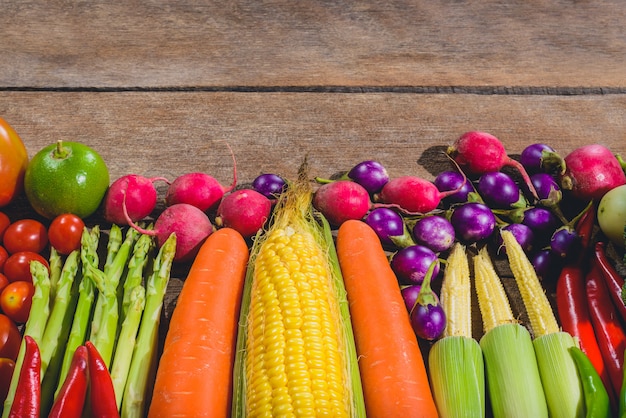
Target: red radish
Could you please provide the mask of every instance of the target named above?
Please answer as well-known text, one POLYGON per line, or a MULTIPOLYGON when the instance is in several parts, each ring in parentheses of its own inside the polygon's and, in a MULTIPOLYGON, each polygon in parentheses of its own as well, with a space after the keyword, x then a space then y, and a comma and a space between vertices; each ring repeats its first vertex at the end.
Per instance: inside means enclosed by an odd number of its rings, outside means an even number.
POLYGON ((564 158, 565 164, 565 171, 560 177, 561 188, 565 190, 570 190, 575 198, 583 200, 599 199, 607 192, 612 189, 621 185, 626 184, 626 176, 621 166, 619 161, 611 151, 603 145, 597 144, 590 144, 578 148, 571 152, 564 158))
POLYGON ((499 171, 506 166, 511 166, 518 170, 528 188, 534 197, 537 198, 536 192, 527 172, 520 162, 509 157, 502 142, 495 136, 485 132, 477 131, 471 131, 465 133, 458 138, 453 145, 448 148, 447 153, 453 157, 455 161, 469 173, 475 175, 480 175, 489 172, 499 171))
POLYGON ((331 225, 338 226, 348 219, 362 219, 367 213, 372 205, 368 191, 362 185, 350 180, 338 180, 333 182, 324 184, 317 189, 313 198, 313 206, 325 216, 331 225))
POLYGON ((237 174, 236 161, 231 148, 227 145, 231 153, 233 164, 233 180, 231 186, 223 186, 213 177, 208 174, 201 172, 193 172, 184 174, 175 179, 170 185, 166 193, 166 205, 169 206, 180 203, 186 203, 194 206, 205 212, 216 208, 224 195, 234 189, 237 183, 237 174))
POLYGON ((147 178, 143 176, 135 174, 129 174, 119 178, 112 183, 107 191, 104 200, 104 217, 107 221, 121 226, 128 225, 124 212, 123 206, 125 206, 131 220, 135 222, 139 221, 150 215, 156 206, 157 198, 157 191, 153 183, 160 180, 170 184, 166 178, 160 177, 147 178))
POLYGON ((215 221, 218 226, 229 227, 239 232, 244 238, 248 238, 254 235, 264 226, 270 215, 272 206, 272 202, 267 197, 256 191, 251 189, 240 189, 228 194, 223 197, 217 209, 217 214, 215 221))
POLYGON ((426 213, 436 209, 442 199, 459 191, 459 188, 443 192, 439 191, 435 184, 427 180, 414 176, 400 176, 389 180, 385 185, 378 196, 378 200, 383 203, 396 206, 405 212, 412 213, 426 213))
POLYGON ((176 234, 176 253, 174 259, 177 262, 184 262, 193 259, 206 238, 213 232, 213 227, 207 215, 201 210, 196 207, 189 204, 181 203, 167 207, 157 218, 153 229, 149 230, 142 228, 134 223, 130 218, 125 210, 128 224, 141 233, 156 236, 158 246, 161 247, 173 232, 176 234))

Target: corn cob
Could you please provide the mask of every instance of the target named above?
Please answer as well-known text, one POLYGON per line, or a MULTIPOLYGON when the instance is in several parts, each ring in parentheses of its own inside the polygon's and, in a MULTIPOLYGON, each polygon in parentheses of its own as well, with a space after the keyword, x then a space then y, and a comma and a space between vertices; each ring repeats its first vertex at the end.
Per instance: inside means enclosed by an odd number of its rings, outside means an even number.
POLYGON ((534 336, 533 344, 544 389, 549 412, 552 417, 585 417, 585 409, 582 388, 575 363, 567 348, 578 345, 569 333, 561 331, 553 311, 536 273, 530 261, 512 233, 508 231, 502 231, 502 236, 510 266, 514 276, 529 318, 530 326, 534 336))
POLYGON ((345 297, 339 270, 331 259, 334 248, 313 216, 311 205, 312 192, 302 170, 299 178, 281 198, 276 208, 271 227, 262 235, 258 236, 253 248, 242 304, 242 327, 239 334, 233 416, 268 417, 339 416, 350 417, 365 416, 356 359, 345 297))
POLYGON ((456 243, 452 249, 446 263, 440 296, 441 303, 447 317, 447 324, 441 339, 434 343, 429 352, 429 364, 431 383, 438 411, 441 417, 485 417, 485 387, 483 353, 478 343, 472 336, 471 305, 471 287, 469 266, 465 248, 462 244, 456 243))
POLYGON ((494 417, 548 417, 548 411, 530 333, 526 328, 515 320, 506 293, 484 246, 474 258, 474 272, 480 312, 483 319, 484 334, 480 340, 480 345, 483 350, 488 390, 494 417))

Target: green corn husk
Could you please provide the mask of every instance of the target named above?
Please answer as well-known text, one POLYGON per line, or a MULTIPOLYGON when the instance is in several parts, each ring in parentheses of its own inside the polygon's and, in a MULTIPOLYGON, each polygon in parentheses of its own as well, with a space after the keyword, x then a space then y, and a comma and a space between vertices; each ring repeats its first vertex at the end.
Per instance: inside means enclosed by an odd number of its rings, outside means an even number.
POLYGON ((475 339, 462 336, 450 336, 437 341, 432 347, 429 353, 429 366, 432 388, 439 414, 442 418, 451 417, 485 417, 485 383, 483 353, 479 344, 475 339))
POLYGON ((582 386, 579 378, 576 366, 568 350, 571 347, 578 347, 572 336, 566 332, 557 332, 538 337, 533 340, 533 344, 536 354, 541 378, 551 417, 585 417, 586 412, 582 390, 582 386))
POLYGON ((511 418, 548 417, 548 411, 542 384, 537 365, 537 361, 530 334, 526 328, 520 324, 511 323, 497 326, 483 336, 480 341, 485 361, 488 388, 494 417, 511 418))

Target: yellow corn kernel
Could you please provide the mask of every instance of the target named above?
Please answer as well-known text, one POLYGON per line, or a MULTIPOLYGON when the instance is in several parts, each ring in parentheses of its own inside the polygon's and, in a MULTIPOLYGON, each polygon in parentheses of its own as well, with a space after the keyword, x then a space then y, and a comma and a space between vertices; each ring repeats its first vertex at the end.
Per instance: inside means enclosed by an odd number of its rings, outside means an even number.
POLYGON ((516 322, 503 286, 501 281, 496 272, 486 247, 483 247, 474 258, 474 263, 475 285, 485 333, 499 325, 516 322))
POLYGON ((339 318, 339 308, 334 293, 331 273, 325 266, 325 255, 310 232, 288 226, 270 229, 255 258, 248 318, 245 365, 246 389, 246 415, 252 417, 269 417, 350 416, 350 380, 339 318))
POLYGON ((535 338, 560 331, 557 321, 551 306, 532 264, 517 241, 513 234, 509 231, 502 231, 502 236, 504 243, 511 270, 516 280, 525 307, 529 318, 530 326, 533 332, 535 338))

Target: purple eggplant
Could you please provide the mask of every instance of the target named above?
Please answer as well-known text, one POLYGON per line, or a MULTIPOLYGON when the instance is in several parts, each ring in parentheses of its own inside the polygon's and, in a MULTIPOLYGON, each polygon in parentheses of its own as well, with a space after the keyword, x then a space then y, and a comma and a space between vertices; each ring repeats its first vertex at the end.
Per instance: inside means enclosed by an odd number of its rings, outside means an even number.
POLYGON ((437 253, 445 251, 451 247, 455 240, 455 231, 453 225, 444 217, 435 215, 426 216, 416 221, 413 227, 412 232, 416 243, 427 247, 437 253))
POLYGON ((392 269, 401 283, 408 284, 421 284, 431 264, 435 262, 433 277, 436 277, 440 270, 439 260, 437 254, 427 247, 420 245, 413 245, 399 250, 392 256, 390 264, 392 269))
POLYGON ((430 341, 438 339, 442 334, 445 329, 447 322, 445 312, 440 304, 437 296, 431 288, 431 279, 434 274, 434 270, 438 267, 438 263, 433 262, 429 267, 423 281, 415 303, 410 312, 411 323, 414 331, 419 338, 430 341))

